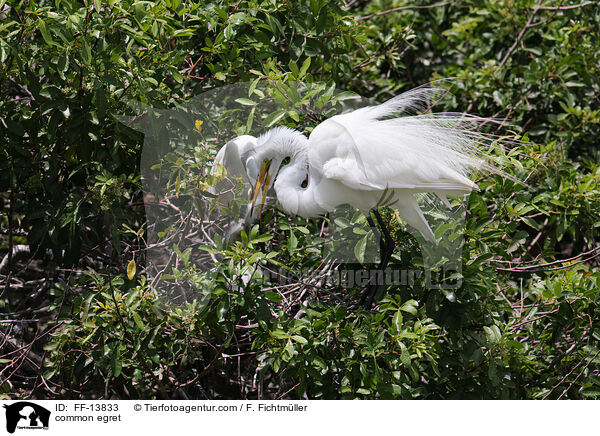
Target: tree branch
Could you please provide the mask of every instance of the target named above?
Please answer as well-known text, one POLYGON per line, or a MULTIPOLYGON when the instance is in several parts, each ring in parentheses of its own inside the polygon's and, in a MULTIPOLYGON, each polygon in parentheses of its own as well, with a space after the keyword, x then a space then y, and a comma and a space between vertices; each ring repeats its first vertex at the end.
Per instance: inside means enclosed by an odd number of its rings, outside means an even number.
POLYGON ((379 16, 394 12, 403 10, 418 9, 429 9, 444 6, 450 4, 450 2, 441 2, 430 5, 426 5, 420 6, 414 5, 398 7, 368 15, 357 18, 357 21, 365 20, 371 18, 375 16, 379 16))
POLYGON ((574 5, 562 6, 541 6, 537 9, 544 10, 568 10, 580 8, 589 5, 595 4, 596 2, 589 1, 574 5))
POLYGON ((505 56, 499 64, 500 69, 506 63, 508 59, 512 54, 522 39, 526 31, 531 25, 533 19, 538 11, 540 10, 543 0, 539 0, 539 1, 535 8, 529 17, 527 22, 518 35, 517 38, 511 47, 510 47, 505 56))

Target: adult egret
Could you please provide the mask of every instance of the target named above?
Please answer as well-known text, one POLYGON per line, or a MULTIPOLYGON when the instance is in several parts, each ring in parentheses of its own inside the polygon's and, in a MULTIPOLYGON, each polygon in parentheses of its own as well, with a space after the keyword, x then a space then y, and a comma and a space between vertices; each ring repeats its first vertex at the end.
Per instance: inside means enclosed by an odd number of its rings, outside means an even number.
MULTIPOLYGON (((251 190, 254 185, 258 175, 258 168, 253 164, 254 160, 248 164, 248 158, 255 154, 255 150, 257 145, 257 138, 250 135, 242 135, 230 141, 220 149, 215 158, 210 174, 218 180, 215 186, 211 187, 208 191, 212 194, 217 195, 217 206, 228 207, 235 196, 240 180, 243 184, 246 191, 246 199, 250 196, 251 190)), ((236 237, 250 218, 250 211, 248 207, 238 219, 234 219, 228 226, 226 233, 227 238, 236 237)))
MULTIPOLYGON (((439 93, 439 89, 425 86, 406 92, 382 104, 363 108, 329 118, 316 126, 308 138, 300 132, 284 127, 277 127, 260 136, 256 141, 253 152, 248 154, 245 164, 253 189, 249 219, 254 219, 261 214, 267 193, 272 186, 284 211, 304 217, 315 217, 332 211, 341 204, 350 204, 365 214, 371 227, 378 230, 370 214, 374 215, 383 233, 379 270, 384 271, 394 250, 394 242, 378 210, 377 206, 393 206, 408 224, 418 230, 428 242, 438 243, 417 202, 415 194, 432 193, 439 196, 448 207, 447 195, 461 196, 469 193, 478 186, 468 178, 470 171, 492 167, 486 163, 477 145, 489 145, 496 138, 479 132, 479 126, 491 120, 463 114, 436 113, 413 115, 419 110, 428 108, 431 98, 439 93), (281 165, 289 157, 289 164, 281 165)), ((361 301, 365 308, 370 308, 378 287, 372 283, 364 292, 361 301)))

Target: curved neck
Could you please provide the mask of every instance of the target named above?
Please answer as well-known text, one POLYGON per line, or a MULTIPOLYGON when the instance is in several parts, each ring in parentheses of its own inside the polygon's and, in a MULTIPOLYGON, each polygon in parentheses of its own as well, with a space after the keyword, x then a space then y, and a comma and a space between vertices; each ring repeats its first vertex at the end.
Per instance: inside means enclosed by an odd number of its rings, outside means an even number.
POLYGON ((273 147, 277 152, 279 158, 282 160, 289 157, 290 161, 287 165, 283 166, 276 177, 274 187, 278 199, 285 211, 305 217, 319 215, 325 211, 317 205, 315 200, 313 190, 315 181, 311 179, 308 163, 308 139, 303 135, 298 132, 293 132, 285 131, 285 133, 280 135, 274 135, 271 142, 273 147), (306 187, 301 187, 306 180, 307 182, 306 187))

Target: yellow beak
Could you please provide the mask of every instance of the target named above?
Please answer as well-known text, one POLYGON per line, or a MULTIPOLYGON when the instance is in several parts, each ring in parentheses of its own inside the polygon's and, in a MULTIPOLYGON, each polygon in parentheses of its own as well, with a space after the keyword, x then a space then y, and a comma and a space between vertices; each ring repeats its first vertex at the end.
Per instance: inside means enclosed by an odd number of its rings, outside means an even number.
POLYGON ((252 212, 253 214, 255 205, 258 195, 262 192, 260 207, 259 216, 262 215, 264 205, 266 198, 266 194, 269 187, 270 181, 270 176, 269 171, 271 164, 272 160, 264 160, 261 167, 254 189, 252 196, 251 214, 252 212))

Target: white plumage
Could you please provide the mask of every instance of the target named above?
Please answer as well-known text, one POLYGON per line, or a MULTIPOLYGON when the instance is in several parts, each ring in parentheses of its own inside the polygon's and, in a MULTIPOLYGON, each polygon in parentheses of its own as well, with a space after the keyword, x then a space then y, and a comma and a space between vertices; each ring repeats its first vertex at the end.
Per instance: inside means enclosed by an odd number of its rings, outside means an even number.
MULTIPOLYGON (((219 165, 225 169, 226 174, 224 174, 225 178, 230 180, 239 178, 245 182, 253 185, 257 175, 257 171, 253 173, 252 168, 247 168, 247 162, 248 158, 255 153, 255 149, 257 145, 257 138, 250 135, 243 135, 230 141, 220 149, 216 156, 210 173, 215 177, 220 171, 219 165)), ((219 180, 220 184, 223 179, 219 180)))
POLYGON ((286 212, 308 217, 330 212, 342 204, 349 204, 368 214, 370 210, 382 205, 395 207, 405 220, 429 241, 436 242, 435 237, 417 202, 415 195, 421 193, 435 193, 448 205, 446 195, 466 195, 478 187, 468 176, 473 169, 492 168, 480 157, 484 155, 477 147, 493 142, 494 138, 477 131, 480 125, 490 120, 469 115, 449 113, 409 115, 427 107, 432 97, 442 92, 435 88, 421 87, 398 96, 380 105, 367 107, 333 117, 316 126, 308 138, 296 131, 283 127, 273 129, 257 138, 253 155, 247 156, 246 167, 250 182, 254 187, 252 215, 254 219, 260 213, 268 190, 273 184, 278 200, 286 212), (280 168, 282 161, 290 157, 289 163, 280 168))
MULTIPOLYGON (((255 150, 257 145, 257 138, 250 135, 243 135, 230 141, 220 149, 215 158, 210 174, 218 180, 215 186, 210 188, 209 192, 214 195, 218 193, 217 206, 227 208, 234 197, 240 182, 244 184, 244 189, 246 196, 249 196, 257 178, 258 170, 252 164, 248 165, 248 158, 255 154, 255 150)), ((248 209, 239 217, 230 222, 226 230, 227 239, 238 234, 243 228, 244 224, 248 221, 250 214, 248 209)))
MULTIPOLYGON (((472 172, 483 169, 505 175, 490 164, 485 149, 499 138, 480 132, 482 125, 495 120, 465 114, 439 113, 418 114, 428 109, 432 100, 444 92, 440 89, 424 86, 402 94, 380 105, 367 107, 331 117, 315 127, 308 138, 300 132, 284 127, 276 127, 257 138, 245 135, 229 142, 217 155, 215 162, 225 167, 229 180, 240 179, 246 184, 252 205, 227 229, 230 236, 243 228, 243 224, 254 220, 261 214, 269 190, 273 186, 279 203, 286 212, 306 217, 318 216, 333 211, 340 205, 348 204, 362 210, 375 232, 377 227, 371 216, 372 211, 381 229, 379 272, 383 273, 395 248, 395 243, 378 211, 378 206, 392 206, 408 224, 420 232, 427 241, 437 244, 435 236, 417 201, 417 196, 434 194, 450 207, 446 195, 465 196, 478 186, 468 177, 472 172)), ((377 284, 370 284, 364 291, 360 302, 367 310, 371 307, 378 288, 377 284)), ((220 181, 216 191, 223 192, 224 181, 220 181)), ((220 201, 227 204, 228 192, 220 201)))

